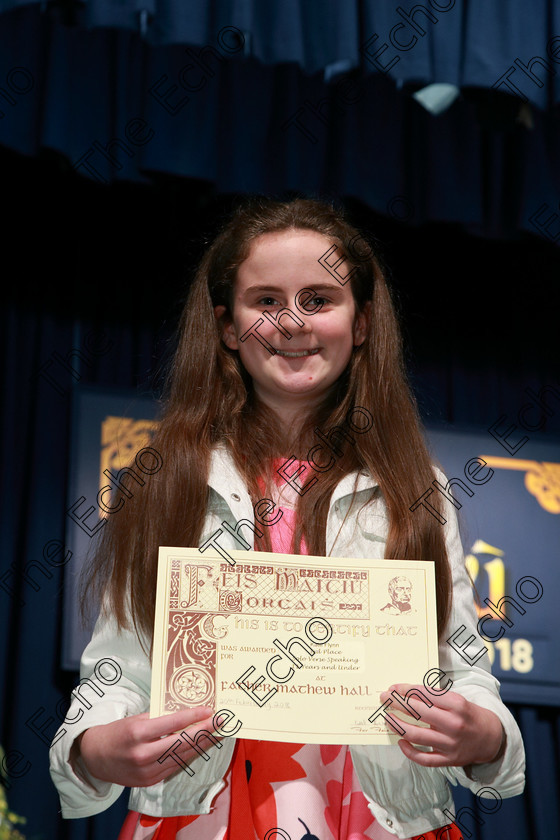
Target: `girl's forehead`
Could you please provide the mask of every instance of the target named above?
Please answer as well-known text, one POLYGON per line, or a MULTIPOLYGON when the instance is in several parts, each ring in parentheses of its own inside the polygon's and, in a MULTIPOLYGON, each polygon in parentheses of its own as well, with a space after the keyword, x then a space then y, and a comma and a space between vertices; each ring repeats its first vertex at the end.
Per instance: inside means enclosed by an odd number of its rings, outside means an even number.
POLYGON ((262 234, 252 242, 247 259, 242 264, 250 262, 255 263, 281 257, 295 259, 318 259, 332 243, 324 234, 315 231, 300 229, 291 229, 282 231, 262 234))
POLYGON ((331 278, 319 261, 323 255, 327 253, 334 243, 318 232, 297 229, 263 234, 254 240, 248 255, 238 268, 235 285, 238 293, 244 288, 264 283, 282 287, 295 283, 306 287, 311 283, 323 283, 331 278), (307 281, 301 281, 304 275, 307 281))
MULTIPOLYGON (((336 282, 322 260, 338 243, 323 234, 316 231, 300 229, 290 229, 278 232, 262 234, 254 240, 248 256, 240 265, 236 274, 234 285, 236 297, 255 292, 284 290, 290 293, 303 288, 310 288, 333 291, 338 296, 353 296, 350 287, 336 282)), ((345 262, 341 271, 344 276, 347 270, 345 262)))

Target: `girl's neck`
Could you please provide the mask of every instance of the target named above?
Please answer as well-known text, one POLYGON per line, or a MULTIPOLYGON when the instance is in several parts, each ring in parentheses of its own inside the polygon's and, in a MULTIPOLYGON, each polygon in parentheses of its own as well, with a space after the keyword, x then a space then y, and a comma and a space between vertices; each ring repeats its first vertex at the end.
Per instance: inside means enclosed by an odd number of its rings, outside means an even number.
POLYGON ((288 403, 280 402, 276 404, 265 403, 269 409, 273 412, 278 422, 279 428, 288 432, 290 438, 298 434, 301 430, 316 406, 307 404, 304 406, 294 406, 288 403))

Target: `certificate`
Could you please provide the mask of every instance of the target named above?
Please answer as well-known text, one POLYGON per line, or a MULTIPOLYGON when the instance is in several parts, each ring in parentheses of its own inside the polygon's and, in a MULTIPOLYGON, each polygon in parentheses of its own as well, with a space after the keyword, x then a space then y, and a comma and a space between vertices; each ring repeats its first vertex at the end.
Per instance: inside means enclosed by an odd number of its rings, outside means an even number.
MULTIPOLYGON (((331 558, 247 551, 227 551, 236 562, 232 566, 214 549, 160 547, 154 636, 150 715, 154 717, 189 707, 204 705, 234 713, 242 724, 238 737, 284 742, 330 744, 392 744, 400 738, 379 711, 381 693, 394 683, 422 683, 427 672, 438 667, 438 649, 434 563, 422 561, 331 558)), ((393 704, 395 719, 404 707, 393 704)))

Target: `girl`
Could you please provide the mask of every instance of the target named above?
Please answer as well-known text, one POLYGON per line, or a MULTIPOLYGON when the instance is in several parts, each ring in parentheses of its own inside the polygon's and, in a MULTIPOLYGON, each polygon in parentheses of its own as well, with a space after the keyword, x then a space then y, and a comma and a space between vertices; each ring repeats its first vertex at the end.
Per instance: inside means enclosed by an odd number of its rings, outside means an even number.
MULTIPOLYGON (((133 788, 121 840, 274 840, 277 836, 294 840, 354 840, 390 837, 461 838, 450 818, 449 780, 496 799, 523 791, 524 755, 519 729, 499 698, 497 681, 490 675, 485 656, 472 665, 445 641, 462 626, 476 639, 476 615, 452 506, 446 504, 444 528, 425 505, 413 505, 432 484, 435 474, 422 437, 414 401, 405 381, 398 328, 380 262, 364 239, 329 205, 300 199, 285 203, 261 200, 239 208, 208 250, 196 274, 182 318, 162 419, 153 444, 165 464, 107 525, 88 585, 103 596, 102 610, 81 665, 82 678, 91 676, 98 661, 109 656, 122 668, 122 678, 86 709, 74 698, 66 721, 76 720, 70 732, 61 728, 52 745, 51 774, 60 794, 63 817, 88 816, 107 808, 127 785, 133 788), (212 729, 212 709, 203 706, 149 720, 150 654, 158 545, 201 546, 223 522, 251 521, 261 499, 269 499, 267 527, 257 528, 253 549, 338 557, 427 559, 435 561, 441 668, 452 682, 430 694, 431 707, 413 698, 410 702, 430 728, 410 724, 397 746, 327 746, 258 742, 228 737, 205 759, 174 733, 212 729), (372 421, 366 434, 352 434, 346 421, 359 411, 372 421), (157 761, 169 749, 196 772, 188 775, 175 761, 157 761), (318 448, 318 434, 332 446, 318 448)), ((220 539, 226 549, 240 547, 225 532, 220 539)), ((386 687, 406 693, 408 685, 386 687)))

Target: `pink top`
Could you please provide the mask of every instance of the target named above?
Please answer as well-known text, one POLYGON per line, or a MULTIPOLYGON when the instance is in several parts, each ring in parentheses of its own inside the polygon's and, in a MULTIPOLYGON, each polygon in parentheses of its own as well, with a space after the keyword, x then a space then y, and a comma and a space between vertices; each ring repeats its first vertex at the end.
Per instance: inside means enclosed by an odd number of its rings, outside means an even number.
MULTIPOLYGON (((285 459, 274 459, 273 464, 273 475, 276 487, 276 492, 272 500, 276 505, 275 511, 282 511, 282 516, 274 525, 268 526, 272 549, 274 553, 292 554, 291 544, 296 522, 296 514, 295 509, 298 497, 296 491, 288 485, 277 471, 285 463, 285 459)), ((291 476, 303 462, 295 460, 290 467, 291 476)), ((302 554, 308 554, 304 538, 302 540, 300 550, 302 554)), ((259 486, 263 495, 265 491, 264 482, 259 481, 259 486)))

